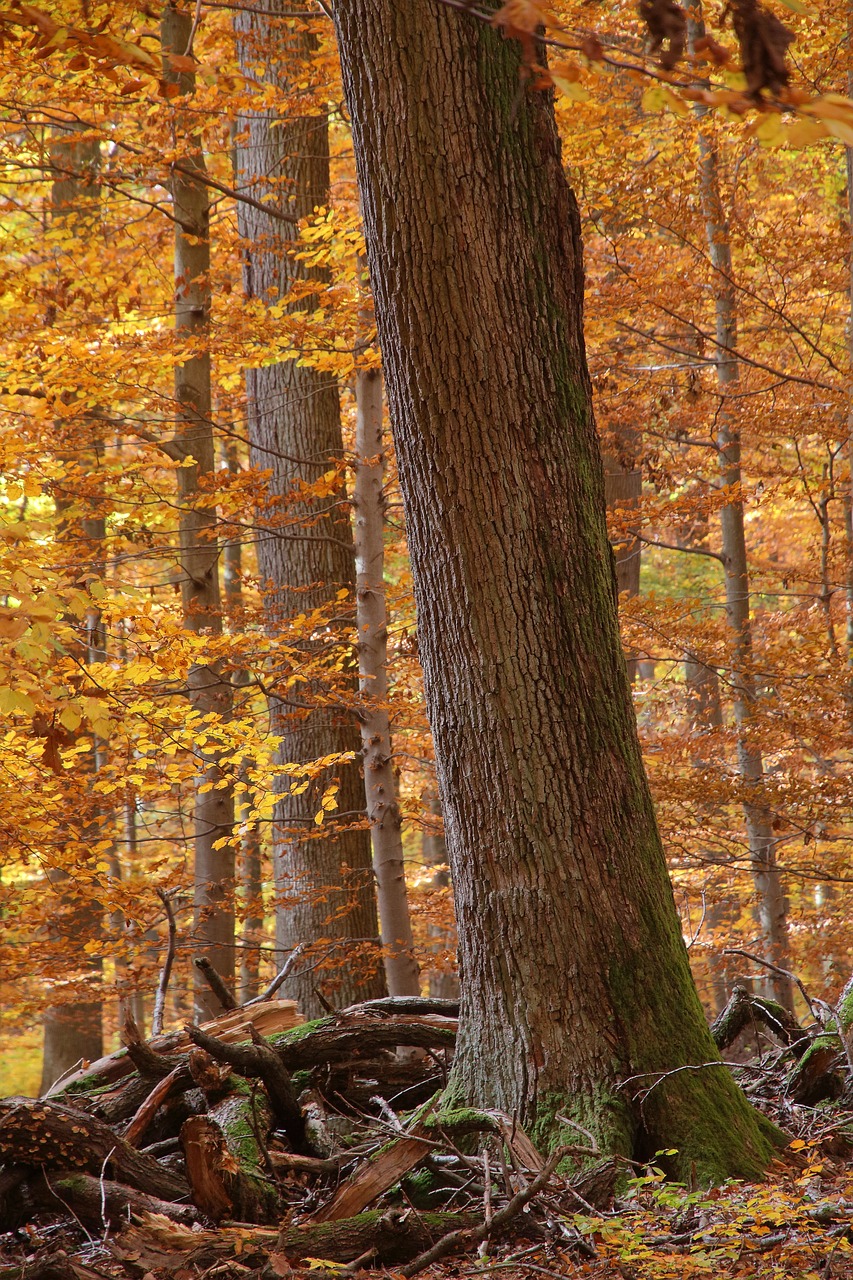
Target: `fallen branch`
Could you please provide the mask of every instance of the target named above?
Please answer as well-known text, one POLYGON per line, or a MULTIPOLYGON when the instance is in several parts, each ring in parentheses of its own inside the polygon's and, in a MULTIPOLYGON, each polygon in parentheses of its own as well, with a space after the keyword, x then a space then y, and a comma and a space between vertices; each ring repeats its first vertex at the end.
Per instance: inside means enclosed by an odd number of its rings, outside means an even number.
POLYGON ((480 1243, 511 1220, 547 1185, 560 1162, 570 1154, 571 1147, 560 1146, 554 1150, 540 1173, 522 1190, 517 1193, 504 1208, 494 1213, 489 1220, 479 1226, 450 1232, 431 1247, 401 1269, 401 1273, 407 1280, 450 1253, 480 1243))

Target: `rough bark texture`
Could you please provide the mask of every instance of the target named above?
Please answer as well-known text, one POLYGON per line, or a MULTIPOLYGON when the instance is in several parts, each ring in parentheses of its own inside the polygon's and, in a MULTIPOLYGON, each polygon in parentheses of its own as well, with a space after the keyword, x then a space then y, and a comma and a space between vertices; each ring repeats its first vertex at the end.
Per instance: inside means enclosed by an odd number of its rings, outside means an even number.
MULTIPOLYGON (((215 512, 197 502, 201 478, 214 472, 214 448, 211 409, 210 355, 207 342, 211 300, 210 272, 209 207, 208 188, 192 176, 191 169, 204 175, 204 161, 199 140, 193 135, 190 115, 177 107, 175 117, 175 141, 181 152, 182 168, 172 170, 171 187, 175 219, 174 260, 176 336, 192 354, 175 368, 175 447, 183 459, 195 459, 177 470, 180 517, 180 579, 185 627, 197 633, 219 634, 222 627, 215 512)), ((232 846, 213 847, 233 829, 233 799, 231 785, 224 785, 216 751, 197 746, 205 767, 199 772, 194 808, 194 939, 229 985, 234 981, 234 855, 232 846)), ((169 0, 162 13, 161 38, 165 56, 164 79, 178 85, 181 98, 193 93, 194 75, 172 72, 167 55, 186 55, 193 26, 192 13, 169 0)), ((198 662, 188 670, 189 702, 200 718, 210 713, 227 714, 231 706, 230 684, 214 666, 198 662)), ((210 1017, 219 1012, 217 1000, 198 974, 193 985, 196 1018, 210 1017)))
POLYGON ((605 524, 603 475, 592 413, 582 331, 583 284, 579 216, 563 170, 550 96, 523 85, 517 45, 472 16, 452 12, 433 0, 339 0, 335 10, 362 194, 370 269, 404 497, 419 619, 419 639, 455 888, 463 996, 459 1043, 449 1094, 516 1114, 542 1144, 555 1141, 561 1112, 595 1133, 603 1150, 638 1154, 676 1146, 676 1165, 708 1174, 757 1172, 769 1154, 755 1117, 723 1067, 658 1074, 717 1059, 693 985, 640 756, 616 616, 615 586, 605 524))
MULTIPOLYGON (((360 692, 363 700, 360 719, 366 804, 370 827, 386 980, 390 996, 419 995, 420 987, 407 895, 400 810, 388 707, 387 618, 384 572, 384 529, 385 525, 383 401, 381 369, 364 367, 356 372, 356 460, 353 502, 355 513, 356 595, 360 692)), ((361 310, 365 326, 372 318, 368 309, 361 310)))
MULTIPOLYGON (((253 466, 272 472, 256 548, 270 628, 274 631, 289 617, 325 605, 354 584, 354 558, 349 516, 339 497, 294 501, 298 484, 316 482, 343 453, 338 392, 334 377, 293 361, 247 371, 248 423, 253 466)), ((351 824, 365 809, 357 764, 344 764, 327 772, 300 795, 291 794, 288 779, 282 778, 273 831, 277 901, 276 941, 283 954, 301 943, 317 946, 314 958, 327 954, 327 968, 293 976, 289 988, 309 1016, 322 1010, 313 989, 319 982, 339 1006, 380 993, 383 984, 376 944, 378 929, 368 832, 351 824), (331 818, 320 834, 314 823, 320 797, 333 776, 339 776, 338 824, 331 818), (366 958, 365 942, 374 952, 366 958)), ((285 119, 270 110, 253 113, 239 121, 237 156, 240 183, 256 201, 270 199, 299 219, 327 201, 329 180, 328 122, 325 113, 285 119)), ((243 68, 288 92, 298 78, 300 65, 314 47, 313 36, 287 22, 287 0, 266 0, 255 10, 249 5, 234 16, 243 68)), ((322 271, 307 271, 293 256, 295 228, 245 204, 239 206, 239 228, 245 243, 244 282, 247 296, 272 304, 287 296, 294 278, 326 279, 322 271)), ((361 751, 355 716, 337 708, 301 709, 284 691, 284 671, 280 695, 271 698, 271 730, 282 737, 280 761, 306 763, 338 753, 361 751)), ((313 300, 304 297, 295 305, 311 310, 313 300)))
MULTIPOLYGON (((737 768, 745 788, 744 813, 760 935, 766 958, 779 967, 790 969, 786 899, 777 860, 770 813, 763 795, 763 755, 754 737, 756 688, 751 628, 750 584, 746 544, 739 427, 724 398, 735 393, 740 379, 737 355, 737 308, 729 228, 721 196, 717 152, 711 135, 700 129, 699 142, 699 188, 710 262, 714 268, 716 367, 721 403, 715 416, 719 485, 730 497, 720 511, 720 519, 727 619, 734 639, 730 679, 733 711, 737 733, 737 768)), ((793 1011, 793 985, 786 976, 768 971, 764 984, 767 994, 793 1011)), ((690 22, 692 40, 705 33, 703 22, 690 22)))

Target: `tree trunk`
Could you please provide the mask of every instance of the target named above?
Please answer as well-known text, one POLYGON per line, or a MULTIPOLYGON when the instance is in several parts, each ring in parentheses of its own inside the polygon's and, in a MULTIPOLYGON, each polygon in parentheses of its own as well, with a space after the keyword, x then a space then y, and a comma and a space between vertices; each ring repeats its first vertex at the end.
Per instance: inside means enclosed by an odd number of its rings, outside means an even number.
MULTIPOLYGON (((315 484, 343 454, 338 389, 334 377, 292 360, 247 371, 248 421, 252 465, 272 472, 256 545, 270 631, 274 634, 288 618, 325 606, 354 585, 354 556, 349 516, 339 496, 296 498, 300 484, 315 484)), ((309 1017, 323 1011, 313 989, 320 984, 339 1006, 380 994, 384 987, 378 956, 378 927, 368 831, 352 822, 364 812, 363 786, 356 763, 333 765, 299 794, 283 776, 272 829, 277 904, 276 945, 284 954, 305 943, 313 960, 288 985, 309 1017), (339 822, 328 819, 321 834, 314 823, 322 794, 337 777, 339 822)), ((328 120, 322 113, 286 118, 268 109, 252 113, 240 121, 237 145, 239 180, 256 201, 270 200, 297 219, 309 216, 329 198, 328 120)), ((285 96, 292 93, 317 42, 311 34, 287 22, 288 0, 265 0, 256 11, 248 6, 235 15, 241 65, 252 74, 265 62, 264 78, 285 96)), ((247 296, 271 304, 287 297, 293 280, 316 279, 321 288, 327 278, 325 271, 306 268, 294 258, 295 227, 242 203, 238 209, 239 229, 246 245, 244 284, 247 296)), ((306 763, 350 751, 357 761, 361 746, 354 714, 336 707, 299 708, 291 699, 283 679, 270 701, 271 731, 281 737, 280 762, 306 763)), ((306 659, 319 657, 327 640, 304 639, 306 659)), ((348 685, 354 708, 358 690, 353 674, 348 685)), ((293 305, 310 310, 316 303, 304 296, 293 305)), ((335 642, 343 634, 330 623, 335 642)))
MULTIPOLYGON (((750 585, 746 545, 739 427, 725 400, 737 391, 739 372, 737 357, 737 310, 729 228, 721 197, 717 152, 711 135, 699 125, 699 189, 710 261, 714 270, 715 308, 716 371, 721 400, 715 419, 720 488, 729 495, 720 517, 727 620, 733 636, 732 668, 730 678, 734 718, 737 732, 737 767, 747 797, 743 805, 752 875, 756 890, 759 931, 766 959, 785 969, 790 969, 786 901, 777 859, 770 813, 764 798, 762 750, 756 740, 756 694, 751 627, 750 585)), ((769 996, 793 1011, 793 985, 788 977, 770 971, 763 984, 769 996)), ((690 21, 691 39, 704 35, 704 23, 690 21)))
MULTIPOLYGON (((204 160, 199 139, 193 133, 189 113, 177 105, 174 123, 175 143, 181 154, 182 169, 172 168, 171 187, 175 220, 174 260, 176 336, 195 352, 175 368, 175 443, 183 459, 194 461, 177 469, 180 528, 181 583, 184 626, 197 633, 219 635, 222 628, 215 513, 197 501, 203 477, 215 472, 208 334, 211 301, 208 187, 191 172, 204 176, 204 160)), ((234 854, 232 844, 215 847, 233 831, 233 797, 231 785, 225 785, 216 749, 206 749, 202 741, 197 749, 204 764, 198 775, 194 807, 194 936, 196 945, 230 987, 234 979, 234 854)), ((188 51, 193 25, 191 13, 169 0, 163 11, 161 29, 165 81, 179 86, 179 98, 189 97, 194 89, 194 74, 172 71, 168 55, 185 56, 188 51)), ((231 706, 231 686, 214 665, 195 663, 188 672, 190 705, 200 719, 208 714, 227 717, 231 706)), ((196 1019, 213 1016, 220 1006, 199 973, 194 974, 194 1004, 196 1019)))
MULTIPOLYGON (((51 190, 51 219, 54 224, 68 223, 81 235, 99 236, 100 200, 100 143, 96 140, 78 137, 80 130, 70 126, 69 131, 56 132, 51 140, 50 155, 55 174, 51 190)), ((62 956, 63 963, 91 982, 101 980, 102 960, 86 952, 85 946, 103 934, 103 915, 100 903, 92 898, 92 884, 75 889, 74 876, 57 867, 50 867, 46 875, 59 901, 48 909, 50 934, 62 956)), ((99 1058, 103 1052, 102 1003, 96 999, 81 999, 47 1008, 43 1018, 44 1036, 40 1093, 45 1093, 55 1082, 78 1063, 99 1058)), ((63 557, 79 567, 81 581, 103 555, 104 517, 93 514, 91 502, 81 497, 73 481, 66 484, 57 481, 54 486, 58 543, 63 546, 63 557)), ((87 786, 83 814, 69 796, 68 842, 80 850, 67 861, 73 866, 90 860, 86 852, 100 836, 96 799, 87 786)), ((85 622, 87 634, 80 641, 77 657, 84 664, 102 660, 105 639, 98 612, 85 622)), ((83 474, 98 450, 91 418, 92 436, 83 442, 82 466, 78 457, 81 441, 68 459, 70 475, 83 474)), ((78 756, 78 769, 98 771, 98 738, 92 733, 92 749, 88 758, 78 756)), ((71 783, 80 787, 79 775, 71 783)))
MULTIPOLYGON (((264 943, 263 854, 258 823, 252 819, 251 812, 257 801, 250 788, 250 759, 244 758, 238 770, 239 787, 235 791, 235 823, 239 836, 239 853, 237 861, 237 885, 241 902, 242 921, 239 946, 239 1000, 241 1004, 258 995, 260 988, 260 956, 264 943)), ((223 541, 223 582, 225 590, 226 614, 233 629, 239 629, 243 624, 243 580, 242 543, 239 535, 223 541)), ((239 475, 240 469, 236 443, 228 439, 222 447, 222 456, 232 476, 239 475)), ((249 682, 249 673, 244 669, 232 671, 231 680, 235 690, 245 689, 249 682)))
MULTIPOLYGON (((360 722, 366 802, 370 827, 386 980, 389 995, 419 995, 420 985, 408 904, 400 813, 388 707, 387 644, 387 619, 384 574, 384 531, 385 521, 382 369, 361 366, 355 374, 356 421, 354 501, 355 516, 356 596, 360 690, 363 700, 360 722)), ((372 317, 362 312, 362 322, 366 325, 372 317)))
MULTIPOLYGON (((641 556, 639 503, 642 495, 642 472, 640 466, 640 434, 636 429, 621 423, 604 443, 603 456, 606 506, 609 514, 616 519, 619 527, 612 539, 615 563, 617 587, 620 596, 624 592, 629 596, 637 596, 640 590, 641 556)), ((633 683, 638 673, 638 657, 629 653, 626 657, 629 679, 633 683)))
POLYGON ((559 1140, 562 1115, 593 1133, 603 1150, 637 1156, 677 1147, 674 1167, 707 1175, 757 1173, 769 1155, 755 1115, 721 1065, 659 1075, 717 1060, 692 980, 643 768, 617 623, 615 586, 605 521, 603 472, 592 414, 582 329, 583 276, 578 208, 564 175, 550 94, 533 91, 520 75, 519 47, 482 22, 430 0, 340 0, 335 9, 364 210, 369 261, 405 504, 419 621, 419 641, 455 890, 463 997, 459 1041, 448 1096, 514 1113, 542 1144, 559 1140))

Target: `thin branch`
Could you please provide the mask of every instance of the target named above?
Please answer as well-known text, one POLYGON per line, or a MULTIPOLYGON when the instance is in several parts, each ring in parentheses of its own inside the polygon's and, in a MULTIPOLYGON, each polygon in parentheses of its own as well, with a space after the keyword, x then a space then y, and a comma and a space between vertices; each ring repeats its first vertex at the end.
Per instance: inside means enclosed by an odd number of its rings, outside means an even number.
POLYGON ((246 1002, 243 1007, 247 1007, 271 999, 283 984, 292 971, 297 961, 305 949, 305 944, 299 943, 294 949, 282 968, 265 990, 261 994, 246 1002))

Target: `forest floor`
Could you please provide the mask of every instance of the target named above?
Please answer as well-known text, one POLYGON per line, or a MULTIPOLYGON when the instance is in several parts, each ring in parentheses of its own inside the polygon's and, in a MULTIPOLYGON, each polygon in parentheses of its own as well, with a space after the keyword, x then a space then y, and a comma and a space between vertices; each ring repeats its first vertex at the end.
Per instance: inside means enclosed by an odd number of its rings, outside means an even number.
POLYGON ((387 1001, 357 1007, 315 1023, 261 1036, 247 1021, 229 1038, 210 1027, 149 1045, 140 1042, 90 1068, 45 1100, 6 1099, 0 1108, 0 1280, 264 1280, 379 1275, 399 1280, 570 1277, 598 1280, 684 1280, 711 1276, 761 1280, 853 1280, 853 1108, 845 1056, 825 1026, 803 1032, 803 1043, 765 1034, 767 1006, 740 994, 716 1029, 723 1040, 733 1031, 732 1010, 749 1011, 750 1027, 727 1051, 744 1065, 733 1069, 750 1098, 792 1138, 761 1183, 702 1188, 668 1182, 659 1164, 628 1167, 598 1156, 577 1133, 546 1161, 502 1113, 438 1112, 436 1101, 452 1050, 456 1010, 444 1002, 421 1002, 404 1012, 387 1001), (810 1055, 818 1070, 802 1071, 810 1055))

